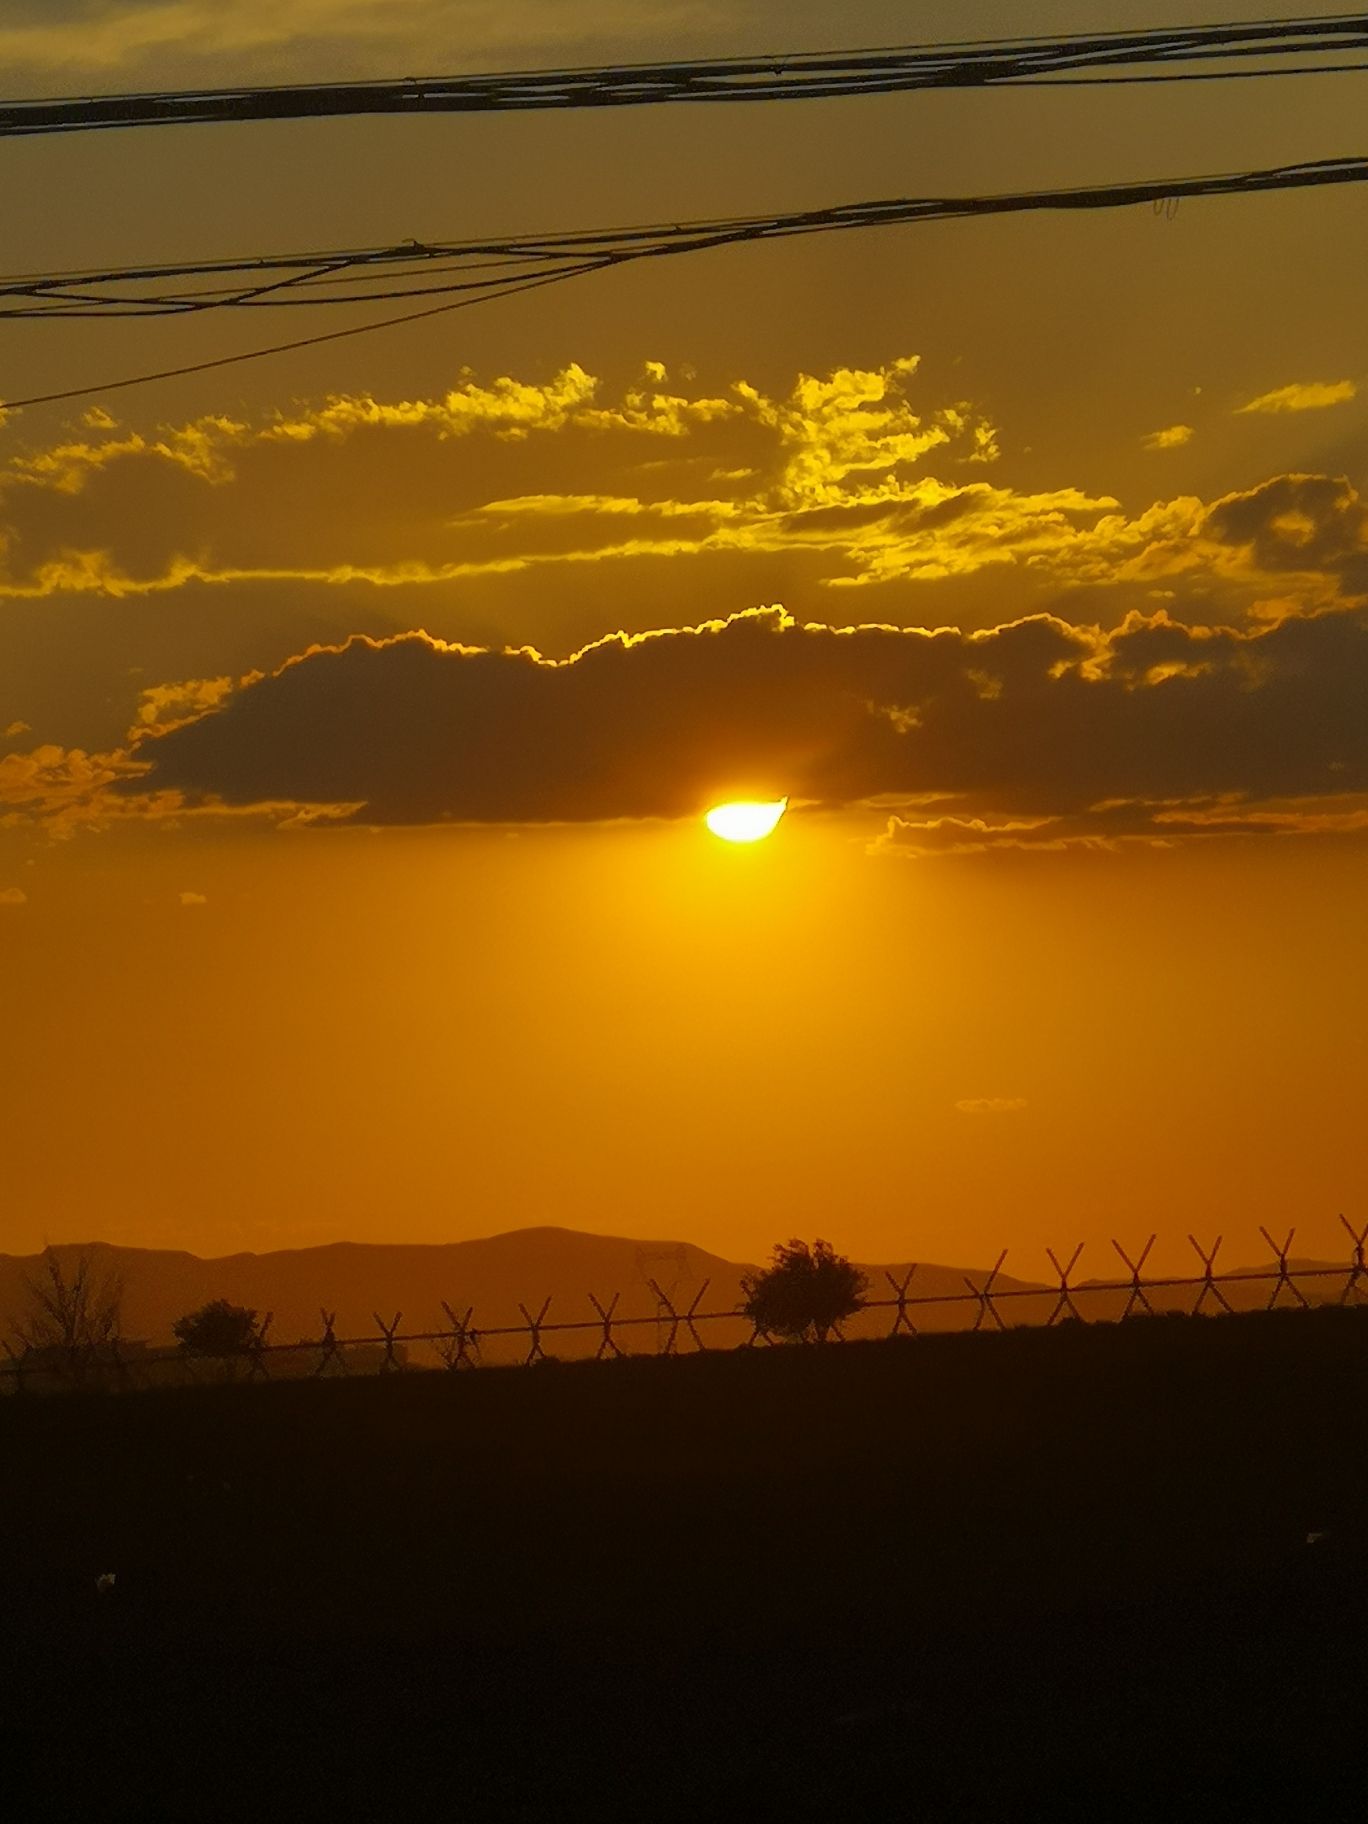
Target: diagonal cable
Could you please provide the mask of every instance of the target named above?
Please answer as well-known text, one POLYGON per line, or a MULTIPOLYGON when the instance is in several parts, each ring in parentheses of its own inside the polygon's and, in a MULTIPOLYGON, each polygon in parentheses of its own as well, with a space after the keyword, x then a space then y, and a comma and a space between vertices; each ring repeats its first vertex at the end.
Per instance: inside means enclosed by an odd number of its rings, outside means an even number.
POLYGON ((283 306, 288 300, 268 279, 273 273, 295 288, 287 302, 323 306, 437 295, 445 301, 388 317, 172 368, 0 402, 6 411, 208 370, 376 331, 631 262, 796 236, 981 216, 1052 211, 1086 211, 1191 198, 1260 194, 1368 181, 1368 158, 1352 157, 1219 175, 953 198, 895 198, 767 216, 432 244, 413 243, 344 252, 280 255, 0 280, 0 317, 29 318, 140 314, 283 306), (396 276, 388 289, 363 293, 328 291, 304 296, 307 284, 335 285, 342 276, 371 269, 396 276), (205 289, 203 282, 240 274, 250 281, 242 286, 205 289), (118 289, 142 285, 141 296, 118 289), (416 282, 426 267, 428 283, 416 282))
POLYGON ((1352 72, 1368 68, 1368 12, 1054 37, 1036 36, 940 45, 907 45, 838 52, 808 52, 589 68, 438 76, 341 83, 173 91, 89 97, 21 99, 0 103, 0 137, 116 128, 388 114, 504 112, 696 103, 821 99, 922 90, 1106 81, 1228 80, 1233 78, 1352 72))

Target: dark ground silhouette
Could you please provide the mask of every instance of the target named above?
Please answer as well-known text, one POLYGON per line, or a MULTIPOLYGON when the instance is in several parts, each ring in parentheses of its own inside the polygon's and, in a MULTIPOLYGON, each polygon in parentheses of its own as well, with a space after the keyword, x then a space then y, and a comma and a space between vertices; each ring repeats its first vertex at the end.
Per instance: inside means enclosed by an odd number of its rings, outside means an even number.
POLYGON ((671 1816, 1150 1817, 1198 1800, 1209 1815, 1350 1816, 1368 1679, 1367 1309, 1083 1327, 434 1376, 4 1401, 0 1413, 5 1785, 23 1817, 407 1816, 416 1806, 457 1817, 671 1816))

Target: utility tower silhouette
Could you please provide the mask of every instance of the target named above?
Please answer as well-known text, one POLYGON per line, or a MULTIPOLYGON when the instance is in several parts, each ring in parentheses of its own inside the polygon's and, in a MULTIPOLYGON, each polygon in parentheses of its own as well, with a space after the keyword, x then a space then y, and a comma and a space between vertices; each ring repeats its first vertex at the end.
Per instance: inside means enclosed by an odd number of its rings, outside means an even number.
POLYGON ((690 1270, 687 1246, 644 1243, 636 1247, 634 1257, 633 1283, 645 1287, 654 1302, 656 1317, 656 1353, 662 1353, 676 1325, 677 1293, 685 1287, 693 1287, 698 1277, 690 1270))

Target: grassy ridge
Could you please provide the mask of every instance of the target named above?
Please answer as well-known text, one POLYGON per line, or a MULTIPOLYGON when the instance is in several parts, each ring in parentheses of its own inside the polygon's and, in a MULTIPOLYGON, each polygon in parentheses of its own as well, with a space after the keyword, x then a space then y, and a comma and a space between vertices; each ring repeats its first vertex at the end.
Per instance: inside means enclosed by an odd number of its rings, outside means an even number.
POLYGON ((559 1806, 588 1778, 642 1802, 667 1763, 680 1802, 850 1803, 911 1779, 928 1803, 954 1804, 968 1774, 1007 1816, 1024 1767, 1122 1752, 1231 1785, 1331 1778, 1337 1726, 1368 1693, 1361 1625, 1368 1509, 1368 1310, 1322 1310, 657 1360, 7 1403, 0 1410, 6 1548, 0 1568, 12 1756, 62 1740, 47 1779, 152 1777, 188 1803, 218 1753, 224 1782, 243 1774, 245 1742, 282 1793, 322 1759, 361 1788, 386 1773, 408 1799, 448 1791, 455 1766, 484 1817, 559 1806), (99 1597, 93 1579, 112 1569, 116 1588, 99 1597))

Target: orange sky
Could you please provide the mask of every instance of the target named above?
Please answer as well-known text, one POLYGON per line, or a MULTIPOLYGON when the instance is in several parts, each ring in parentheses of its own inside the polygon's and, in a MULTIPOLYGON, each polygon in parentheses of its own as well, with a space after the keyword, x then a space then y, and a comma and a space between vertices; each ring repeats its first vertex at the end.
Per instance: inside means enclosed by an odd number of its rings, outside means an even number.
MULTIPOLYGON (((1368 424, 1361 196, 1335 191, 1073 218, 967 222, 709 254, 272 361, 0 419, 0 1249, 92 1236, 217 1252, 345 1238, 440 1240, 539 1222, 688 1240, 750 1259, 790 1233, 821 1233, 858 1255, 1042 1263, 1044 1246, 1163 1233, 1175 1264, 1189 1227, 1252 1256, 1260 1221, 1323 1253, 1360 1195, 1365 984, 1358 919, 1368 865, 1368 424), (734 790, 794 797, 778 835, 752 852, 721 849, 698 814, 734 790)), ((941 96, 587 117, 348 121, 7 142, 7 270, 678 218, 912 194, 1195 173, 1362 151, 1358 80, 1177 90, 941 96)), ((935 8, 747 5, 166 6, 22 7, 0 35, 12 95, 875 43, 936 36, 935 8)), ((193 324, 0 324, 0 398, 220 353, 269 339, 257 318, 193 324)), ((1141 6, 1041 8, 1038 31, 1142 23, 1141 6)), ((1020 28, 1010 8, 974 2, 955 16, 965 38, 1020 28)))

